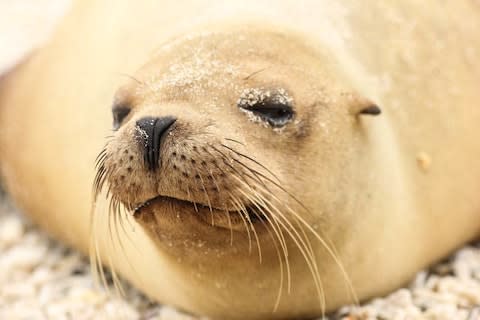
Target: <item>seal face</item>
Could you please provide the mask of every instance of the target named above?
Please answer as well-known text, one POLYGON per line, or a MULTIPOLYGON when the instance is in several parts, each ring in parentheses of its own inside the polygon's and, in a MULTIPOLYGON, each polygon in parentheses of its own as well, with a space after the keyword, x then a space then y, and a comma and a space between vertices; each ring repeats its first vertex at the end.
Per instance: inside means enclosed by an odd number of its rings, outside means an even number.
MULTIPOLYGON (((358 98, 327 55, 307 45, 303 39, 279 32, 244 29, 221 33, 209 33, 177 40, 165 46, 117 92, 112 110, 115 132, 98 158, 98 172, 95 184, 97 193, 106 185, 114 208, 122 204, 149 233, 151 238, 162 250, 182 259, 182 268, 193 270, 202 264, 231 279, 233 271, 218 269, 234 261, 245 268, 257 268, 258 260, 249 256, 253 250, 258 251, 259 261, 279 261, 278 265, 269 267, 267 273, 277 270, 281 276, 278 293, 265 295, 273 310, 278 308, 282 291, 291 287, 290 266, 302 260, 296 273, 308 272, 312 276, 306 283, 298 282, 300 287, 308 286, 318 297, 316 310, 325 308, 315 254, 310 247, 311 238, 318 237, 317 229, 331 206, 340 206, 343 197, 335 195, 318 211, 323 199, 312 196, 320 190, 331 190, 348 181, 349 172, 348 156, 352 150, 348 141, 358 126, 357 114, 364 108, 372 108, 372 104, 358 98), (200 254, 197 246, 190 243, 202 243, 201 247, 217 252, 216 256, 200 254), (322 168, 322 159, 334 164, 322 168), (304 182, 312 178, 316 184, 304 182)), ((335 253, 324 243, 327 253, 337 263, 335 253)), ((262 281, 272 277, 264 273, 262 281)))
POLYGON ((136 218, 153 213, 161 219, 171 210, 180 215, 192 215, 212 226, 248 231, 265 223, 266 217, 285 204, 295 207, 304 205, 291 190, 290 172, 299 170, 302 164, 284 153, 308 147, 311 129, 319 117, 329 109, 333 100, 337 108, 345 106, 339 114, 346 119, 334 119, 330 116, 322 121, 352 121, 348 106, 354 94, 346 87, 325 85, 333 73, 317 62, 318 53, 297 39, 288 37, 281 33, 244 31, 227 34, 213 33, 176 41, 162 48, 158 54, 134 76, 134 80, 118 91, 112 111, 116 132, 101 155, 96 185, 100 187, 107 182, 113 200, 120 202, 134 212, 136 218))

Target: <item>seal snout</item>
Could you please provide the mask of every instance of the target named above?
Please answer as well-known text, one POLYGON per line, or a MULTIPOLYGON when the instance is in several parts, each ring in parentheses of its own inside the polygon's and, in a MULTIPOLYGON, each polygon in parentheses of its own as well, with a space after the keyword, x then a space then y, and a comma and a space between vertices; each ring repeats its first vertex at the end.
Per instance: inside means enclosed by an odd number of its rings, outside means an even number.
POLYGON ((164 117, 146 117, 141 119, 136 122, 136 128, 140 133, 140 146, 144 161, 146 166, 149 170, 154 171, 160 167, 160 155, 161 143, 165 135, 176 121, 176 118, 169 116, 164 117))

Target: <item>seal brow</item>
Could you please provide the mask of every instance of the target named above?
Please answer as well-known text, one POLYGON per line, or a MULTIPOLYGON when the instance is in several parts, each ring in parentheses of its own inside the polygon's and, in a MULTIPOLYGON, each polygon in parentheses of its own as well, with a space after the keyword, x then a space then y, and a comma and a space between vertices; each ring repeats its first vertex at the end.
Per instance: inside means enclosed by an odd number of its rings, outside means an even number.
POLYGON ((252 73, 247 76, 248 77, 243 78, 244 81, 248 80, 261 73, 269 68, 270 67, 265 67, 252 73))

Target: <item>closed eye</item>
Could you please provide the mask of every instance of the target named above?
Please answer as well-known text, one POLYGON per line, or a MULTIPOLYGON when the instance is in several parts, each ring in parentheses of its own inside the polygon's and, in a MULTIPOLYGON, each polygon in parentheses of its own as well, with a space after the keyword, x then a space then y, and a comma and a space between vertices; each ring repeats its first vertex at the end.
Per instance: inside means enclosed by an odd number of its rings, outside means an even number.
POLYGON ((260 103, 249 106, 242 109, 247 111, 251 111, 255 115, 271 126, 276 128, 285 126, 289 121, 293 118, 294 114, 292 107, 288 105, 284 104, 272 103, 267 102, 265 103, 260 103))
POLYGON ((243 92, 236 105, 243 111, 254 116, 258 120, 265 123, 274 128, 279 128, 284 126, 294 118, 295 114, 292 104, 293 100, 284 89, 280 88, 270 90, 260 89, 248 89, 243 92))
POLYGON ((131 109, 129 106, 125 105, 114 105, 112 109, 113 119, 113 128, 114 130, 118 130, 121 126, 125 119, 129 114, 131 109))

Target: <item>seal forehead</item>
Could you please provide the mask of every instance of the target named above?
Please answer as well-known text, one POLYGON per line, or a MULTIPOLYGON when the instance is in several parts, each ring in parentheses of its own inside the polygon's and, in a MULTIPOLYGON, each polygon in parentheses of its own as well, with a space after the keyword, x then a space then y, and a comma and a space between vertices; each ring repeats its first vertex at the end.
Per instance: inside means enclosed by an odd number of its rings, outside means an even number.
MULTIPOLYGON (((169 96, 179 98, 186 93, 192 93, 203 94, 211 87, 228 89, 238 89, 238 80, 247 80, 254 73, 265 70, 269 73, 275 73, 275 81, 281 80, 284 76, 278 71, 282 68, 300 69, 304 72, 309 72, 310 66, 304 63, 308 60, 313 60, 313 51, 299 36, 280 32, 251 30, 247 29, 221 33, 204 33, 179 39, 160 48, 148 63, 137 73, 142 83, 136 85, 135 94, 142 95, 167 91, 169 96)), ((325 75, 325 71, 320 71, 325 75)))
POLYGON ((154 94, 158 97, 159 94, 166 93, 171 99, 178 100, 189 94, 198 94, 207 93, 208 88, 213 87, 220 89, 224 89, 232 87, 232 82, 225 80, 234 78, 238 76, 240 72, 240 68, 235 65, 207 55, 199 56, 198 54, 195 58, 178 61, 171 61, 163 70, 159 70, 145 77, 140 85, 136 86, 135 95, 141 96, 154 94))

